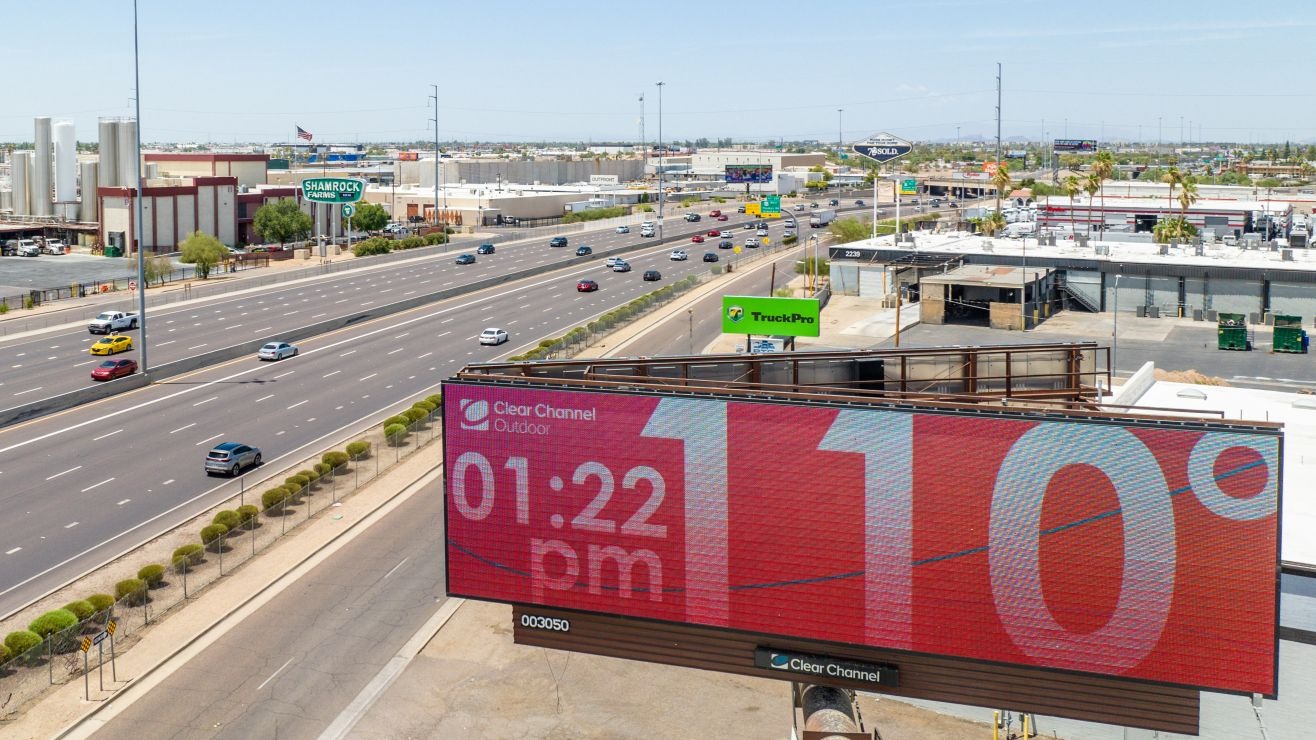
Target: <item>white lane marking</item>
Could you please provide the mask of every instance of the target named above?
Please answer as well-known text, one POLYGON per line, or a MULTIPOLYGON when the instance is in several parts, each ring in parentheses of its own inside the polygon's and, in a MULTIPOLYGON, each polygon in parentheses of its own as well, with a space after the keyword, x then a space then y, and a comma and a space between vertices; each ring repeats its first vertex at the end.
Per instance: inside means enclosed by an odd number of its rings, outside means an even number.
POLYGON ((57 356, 50 356, 45 359, 49 360, 53 360, 57 359, 57 356))
POLYGON ((193 408, 210 402, 218 399, 218 396, 214 396, 192 404, 193 408))
POLYGON ((27 390, 16 392, 12 395, 18 396, 16 395, 21 395, 38 391, 44 387, 38 387, 32 388, 27 390))
POLYGON ((413 290, 412 291, 408 291, 404 293, 404 297, 413 294, 417 292, 418 291, 413 290))
POLYGON ((116 479, 114 477, 110 477, 100 482, 87 487, 81 490, 82 494, 83 493, 87 492, 107 483, 111 482, 116 479))
POLYGON ((124 499, 116 503, 117 506, 121 506, 131 501, 131 499, 124 499))
POLYGON ((280 673, 284 669, 293 662, 294 658, 290 658, 264 681, 257 687, 256 691, 260 691, 262 689, 280 673))
POLYGON ((355 353, 359 350, 354 349, 340 354, 339 357, 344 357, 355 353))
POLYGON ((174 343, 178 340, 168 340, 170 341, 163 342, 156 345, 154 346, 158 347, 163 346, 174 343))
POLYGON ((115 435, 124 431, 122 428, 115 431, 93 438, 93 441, 99 441, 104 439, 115 435))
POLYGON ((287 411, 297 407, 309 402, 309 398, 300 402, 298 402, 287 407, 287 411))
POLYGON ((455 320, 455 318, 449 318, 439 322, 444 324, 449 323, 455 320))
POLYGON ((386 356, 394 354, 402 351, 406 348, 400 347, 398 348, 387 353, 386 352, 386 356))
POLYGON ((208 345, 205 343, 201 343, 203 344, 196 345, 192 347, 186 348, 188 351, 196 349, 203 347, 208 345))
POLYGON ((265 328, 258 329, 253 332, 254 333, 261 333, 267 331, 268 331, 273 327, 263 327, 265 328))
POLYGON ((274 376, 273 375, 273 379, 277 379, 293 374, 296 370, 290 370, 290 371, 274 376))
POLYGON ((268 395, 255 400, 254 402, 259 402, 270 399, 270 398, 274 397, 275 394, 270 394, 268 395))
POLYGON ((359 379, 359 382, 361 382, 377 376, 379 374, 377 373, 373 373, 371 374, 366 376, 359 379))
POLYGON ((176 481, 174 480, 176 479, 168 479, 161 484, 164 485, 169 485, 176 481))
POLYGON ((220 433, 197 442, 194 446, 200 446, 206 443, 224 436, 223 433, 220 433))
POLYGON ((399 339, 407 336, 411 333, 409 332, 404 332, 400 334, 393 337, 393 339, 399 339))
POLYGON ((432 352, 427 352, 417 357, 416 359, 423 359, 426 357, 430 356, 434 353, 432 352))
POLYGON ((335 301, 335 305, 341 303, 345 302, 349 299, 340 299, 342 300, 335 301))
POLYGON ((275 436, 280 436, 286 433, 282 430, 278 432, 277 432, 275 436))
POLYGON ((70 529, 77 526, 80 522, 75 521, 64 526, 65 529, 70 529))
POLYGON ((5 552, 6 555, 11 555, 18 552, 24 548, 20 547, 15 547, 5 552))
POLYGON ((518 310, 523 310, 529 307, 530 307, 531 304, 525 304, 523 305, 518 307, 518 310))
POLYGON ((243 324, 236 324, 231 326, 230 325, 229 329, 234 329, 239 328, 243 326, 243 324))
POLYGON ((437 335, 438 338, 451 334, 451 331, 447 331, 437 335))
POLYGON ((410 559, 407 557, 402 560, 383 576, 383 579, 387 579, 400 568, 410 559))
POLYGON ((360 305, 363 307, 371 305, 375 302, 373 301, 367 301, 369 302, 364 302, 360 305))
POLYGON ((311 317, 312 319, 327 315, 327 313, 318 313, 320 314, 316 314, 311 317))
POLYGON ((23 367, 23 365, 21 364, 16 364, 11 366, 11 369, 15 369, 23 367))
POLYGON ((196 425, 198 423, 194 422, 184 426, 171 431, 170 434, 173 434, 190 428, 196 425))
POLYGON ((327 378, 340 373, 342 372, 341 370, 337 370, 326 374, 321 377, 323 378, 327 378))
POLYGON ((44 480, 49 481, 66 474, 70 472, 73 472, 82 468, 82 464, 56 474, 49 476, 44 480))

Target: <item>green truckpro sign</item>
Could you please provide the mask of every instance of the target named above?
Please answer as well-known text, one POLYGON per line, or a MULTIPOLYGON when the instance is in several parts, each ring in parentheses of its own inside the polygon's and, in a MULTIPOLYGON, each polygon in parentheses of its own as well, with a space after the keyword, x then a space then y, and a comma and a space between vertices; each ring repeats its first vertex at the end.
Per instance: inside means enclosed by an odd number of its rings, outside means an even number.
POLYGON ((301 183, 305 199, 312 202, 336 204, 343 203, 352 203, 360 201, 364 192, 365 182, 359 179, 351 178, 308 178, 301 183))
POLYGON ((819 337, 820 333, 820 307, 818 299, 740 296, 722 296, 722 329, 724 333, 737 334, 819 337))

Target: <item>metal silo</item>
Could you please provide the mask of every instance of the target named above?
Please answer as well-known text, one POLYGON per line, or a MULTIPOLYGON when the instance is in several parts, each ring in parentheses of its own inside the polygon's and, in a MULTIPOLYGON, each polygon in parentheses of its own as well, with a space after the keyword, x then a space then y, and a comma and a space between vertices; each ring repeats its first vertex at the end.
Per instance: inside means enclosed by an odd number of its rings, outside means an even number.
POLYGON ((61 121, 53 124, 54 152, 55 215, 70 220, 77 220, 77 149, 75 128, 73 122, 61 121))
POLYGON ((11 181, 13 196, 13 207, 15 215, 31 215, 30 205, 28 176, 33 155, 29 152, 14 152, 11 164, 11 181))
POLYGON ((51 169, 51 117, 38 117, 34 119, 35 145, 34 159, 29 173, 29 195, 31 216, 52 216, 51 169))
POLYGON ((81 205, 78 220, 86 222, 94 222, 99 220, 97 191, 99 179, 99 163, 95 161, 82 161, 80 165, 81 205))
POLYGON ((112 187, 119 184, 117 178, 118 173, 117 120, 109 118, 100 118, 98 127, 99 135, 99 151, 98 186, 103 187, 112 187))
POLYGON ((137 123, 134 119, 119 119, 116 127, 117 131, 117 161, 118 169, 117 182, 119 186, 136 188, 137 123))

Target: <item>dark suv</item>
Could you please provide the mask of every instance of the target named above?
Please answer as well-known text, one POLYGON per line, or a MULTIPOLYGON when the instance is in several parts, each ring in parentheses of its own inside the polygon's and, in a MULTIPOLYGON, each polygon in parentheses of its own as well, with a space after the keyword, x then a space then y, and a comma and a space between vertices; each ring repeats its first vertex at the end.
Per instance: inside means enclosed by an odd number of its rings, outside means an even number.
POLYGON ((244 468, 258 466, 261 462, 261 453, 259 449, 248 445, 234 442, 225 442, 214 447, 208 454, 205 461, 204 467, 206 474, 226 474, 230 476, 237 476, 244 468))
POLYGON ((549 246, 552 247, 565 247, 568 245, 568 241, 567 237, 561 236, 557 236, 550 239, 549 246))

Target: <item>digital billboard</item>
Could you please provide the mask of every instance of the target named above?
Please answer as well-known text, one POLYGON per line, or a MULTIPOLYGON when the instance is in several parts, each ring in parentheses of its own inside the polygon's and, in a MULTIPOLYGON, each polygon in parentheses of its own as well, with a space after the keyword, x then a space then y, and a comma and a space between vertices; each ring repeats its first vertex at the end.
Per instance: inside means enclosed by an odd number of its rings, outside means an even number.
POLYGON ((1098 418, 1035 417, 980 409, 972 415, 947 412, 545 389, 472 383, 444 383, 447 580, 450 595, 1135 679, 1225 691, 1275 695, 1280 436, 1271 430, 1098 418))
POLYGON ((724 178, 726 183, 738 184, 749 183, 771 183, 773 176, 771 165, 739 165, 727 164, 724 170, 724 178))
POLYGON ((723 333, 754 335, 801 336, 820 337, 820 301, 815 298, 796 298, 749 296, 722 296, 722 329, 723 333))
POLYGON ((1097 140, 1056 139, 1053 143, 1053 151, 1060 152, 1094 153, 1098 150, 1097 140))

